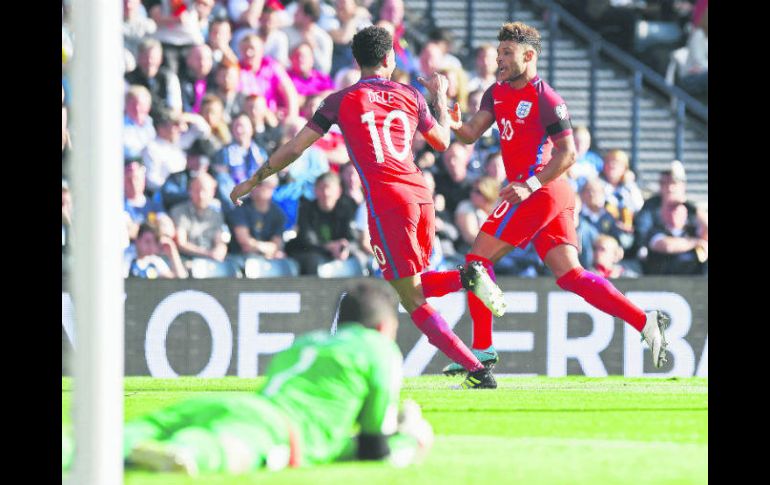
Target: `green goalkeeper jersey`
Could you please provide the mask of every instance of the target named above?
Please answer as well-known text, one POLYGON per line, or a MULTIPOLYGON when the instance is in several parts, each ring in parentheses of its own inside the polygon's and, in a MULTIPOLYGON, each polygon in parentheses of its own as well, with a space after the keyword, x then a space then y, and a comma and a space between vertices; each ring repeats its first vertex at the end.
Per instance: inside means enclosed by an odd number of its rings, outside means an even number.
POLYGON ((293 346, 274 357, 266 373, 268 380, 259 392, 282 410, 291 421, 299 436, 301 460, 306 464, 331 462, 349 451, 350 442, 355 431, 370 435, 396 433, 403 358, 397 344, 376 331, 357 324, 340 325, 337 335, 332 336, 323 331, 312 332, 297 339, 293 346))

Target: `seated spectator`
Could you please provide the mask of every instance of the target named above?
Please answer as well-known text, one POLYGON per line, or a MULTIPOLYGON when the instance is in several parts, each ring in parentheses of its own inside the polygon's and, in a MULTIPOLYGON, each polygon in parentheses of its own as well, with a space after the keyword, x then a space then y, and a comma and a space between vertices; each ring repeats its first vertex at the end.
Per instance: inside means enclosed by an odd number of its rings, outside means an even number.
POLYGON ((376 25, 387 29, 391 34, 393 38, 393 44, 397 68, 411 76, 419 71, 419 62, 416 55, 404 36, 406 30, 404 19, 405 9, 403 0, 383 0, 378 13, 376 25))
POLYGON ((282 24, 280 18, 282 11, 285 9, 280 0, 267 0, 260 16, 257 33, 264 43, 264 51, 266 56, 270 57, 278 62, 285 68, 289 68, 289 42, 288 37, 285 32, 280 28, 282 24))
POLYGON ((684 203, 674 201, 663 205, 660 209, 660 213, 663 224, 655 227, 652 231, 652 235, 647 245, 648 253, 646 259, 642 262, 644 273, 649 275, 658 274, 697 275, 707 273, 708 248, 708 241, 702 237, 702 229, 696 225, 688 224, 688 210, 684 203))
POLYGON ((162 204, 156 199, 150 198, 146 192, 146 169, 140 158, 135 159, 126 159, 124 166, 124 211, 127 216, 127 228, 130 241, 136 239, 140 225, 146 223, 157 225, 159 217, 168 217, 162 204))
MULTIPOLYGON (((604 166, 599 178, 604 184, 607 210, 619 221, 619 227, 628 234, 633 234, 633 217, 643 206, 644 200, 640 189, 635 181, 635 174, 630 170, 628 154, 621 150, 614 149, 607 152, 604 157, 604 166)), ((627 245, 622 246, 627 249, 627 245)))
POLYGON ((436 235, 444 257, 449 257, 454 256, 457 252, 455 248, 456 244, 460 239, 460 232, 454 224, 454 214, 446 209, 446 201, 443 195, 436 192, 436 185, 434 175, 430 172, 424 170, 423 175, 425 178, 427 187, 431 190, 434 206, 435 214, 435 218, 434 222, 436 235))
POLYGON ((663 223, 660 210, 662 206, 674 202, 684 203, 688 213, 687 220, 687 225, 701 228, 703 239, 708 240, 708 214, 706 210, 698 208, 694 202, 688 200, 686 194, 686 175, 684 167, 681 162, 674 160, 670 168, 661 172, 659 176, 659 192, 648 198, 641 209, 636 215, 634 220, 635 234, 635 242, 634 253, 641 259, 646 258, 647 244, 652 236, 653 227, 663 227, 663 223))
POLYGON ((285 214, 272 200, 273 193, 278 183, 277 177, 269 177, 252 189, 249 197, 244 200, 242 205, 235 208, 231 213, 228 221, 234 235, 234 240, 231 244, 235 251, 245 256, 259 256, 269 259, 284 258, 282 235, 285 223, 285 214))
POLYGON ((209 86, 209 93, 217 96, 223 101, 224 111, 223 117, 225 122, 230 123, 235 116, 239 113, 241 104, 244 97, 238 90, 240 75, 240 71, 237 65, 232 65, 225 63, 221 63, 215 70, 214 84, 209 86))
POLYGON ((226 12, 222 11, 222 5, 216 5, 216 0, 194 0, 194 4, 193 6, 197 14, 198 24, 197 24, 203 39, 207 38, 210 25, 212 21, 218 18, 222 18, 223 13, 226 17, 226 12))
POLYGON ((683 68, 683 72, 679 79, 679 83, 683 90, 707 103, 708 93, 708 8, 707 6, 697 25, 693 26, 687 42, 687 56, 683 68))
POLYGON ((496 180, 497 180, 501 187, 508 185, 508 183, 503 160, 502 152, 498 151, 497 152, 493 152, 488 155, 484 167, 484 175, 491 177, 496 180))
POLYGON ((209 27, 207 38, 207 43, 212 51, 212 55, 215 67, 214 67, 215 72, 220 65, 227 65, 237 67, 238 63, 238 57, 231 46, 232 32, 230 22, 226 19, 219 18, 212 21, 209 27))
POLYGON ((313 68, 313 52, 310 44, 306 42, 302 42, 293 49, 290 56, 291 66, 288 70, 287 73, 294 84, 298 94, 299 104, 301 105, 305 102, 306 98, 318 95, 325 96, 331 92, 334 88, 333 82, 329 75, 313 68))
MULTIPOLYGON (((575 223, 576 231, 579 253, 578 257, 580 264, 585 268, 590 268, 593 264, 593 244, 600 234, 598 229, 588 221, 584 221, 581 217, 582 207, 583 206, 581 194, 575 194, 574 225, 575 223)), ((585 190, 585 186, 582 188, 585 190)))
POLYGON ((211 136, 207 139, 217 151, 232 142, 232 138, 228 124, 225 117, 225 111, 224 104, 218 96, 214 94, 206 94, 203 98, 200 105, 200 115, 207 123, 211 131, 211 136))
POLYGON ((209 46, 205 44, 200 44, 190 48, 185 58, 185 64, 179 75, 181 88, 182 104, 183 111, 190 112, 199 113, 201 108, 201 104, 207 91, 209 74, 212 72, 213 64, 213 57, 212 52, 209 46))
POLYGON ((435 42, 440 48, 443 53, 443 66, 446 67, 456 69, 463 69, 462 62, 454 54, 455 49, 454 36, 451 30, 445 28, 437 27, 430 31, 428 35, 429 42, 435 42))
POLYGON ((425 87, 416 80, 420 77, 428 79, 436 72, 446 67, 445 57, 443 49, 435 42, 428 42, 423 47, 419 55, 419 71, 412 72, 412 86, 418 89, 426 97, 426 101, 431 102, 430 95, 425 87))
POLYGON ((138 56, 138 47, 142 40, 150 36, 157 30, 157 26, 153 20, 147 17, 147 13, 140 0, 123 0, 123 35, 124 47, 129 53, 134 65, 130 70, 133 70, 136 66, 136 59, 138 56))
POLYGON ((447 211, 454 213, 458 205, 461 201, 469 198, 472 186, 472 181, 467 178, 468 165, 470 160, 472 148, 458 141, 454 141, 442 155, 442 164, 443 170, 439 169, 435 175, 436 183, 436 191, 444 196, 446 200, 447 211))
POLYGON ((496 180, 490 177, 482 176, 474 182, 469 198, 460 202, 455 211, 455 225, 459 229, 461 238, 457 245, 458 252, 467 253, 472 246, 482 226, 494 209, 499 196, 500 186, 496 180))
POLYGON ((333 48, 334 43, 330 34, 318 25, 321 14, 321 6, 318 0, 298 0, 295 12, 293 25, 283 30, 288 36, 290 53, 301 43, 306 42, 310 45, 314 60, 313 68, 327 75, 331 72, 333 48))
POLYGON ((208 172, 210 165, 210 160, 215 155, 215 150, 211 143, 207 140, 202 139, 196 141, 186 153, 187 164, 185 170, 170 174, 160 189, 155 193, 154 198, 161 202, 166 211, 170 210, 175 206, 181 203, 187 202, 189 198, 188 186, 191 178, 200 172, 208 172))
POLYGON ((253 128, 248 116, 240 114, 232 121, 231 130, 233 137, 233 141, 218 152, 212 163, 212 169, 218 184, 218 199, 227 201, 223 207, 226 213, 234 207, 229 198, 230 193, 234 186, 252 176, 261 165, 267 161, 268 156, 264 149, 257 145, 253 139, 253 128))
POLYGON ((576 192, 579 192, 586 180, 597 176, 603 172, 604 162, 600 156, 595 152, 590 150, 591 142, 591 135, 589 130, 583 125, 577 125, 573 131, 573 135, 577 152, 575 163, 569 168, 568 174, 570 182, 576 192))
POLYGON ((621 277, 626 278, 633 278, 640 277, 638 273, 632 269, 623 265, 621 262, 624 256, 624 252, 615 238, 605 234, 601 234, 594 240, 593 247, 593 267, 589 270, 603 277, 612 279, 621 277))
POLYGON ((247 115, 251 121, 254 131, 253 139, 257 145, 265 149, 266 153, 271 154, 276 150, 281 141, 283 130, 277 118, 274 113, 267 109, 265 98, 259 95, 250 95, 245 97, 241 108, 241 112, 247 115))
POLYGON ((328 30, 333 42, 333 49, 330 75, 333 76, 342 68, 351 64, 353 60, 352 52, 350 47, 353 37, 359 30, 372 24, 371 17, 371 13, 365 8, 357 4, 356 0, 335 0, 336 14, 332 27, 328 30))
POLYGON ((223 233, 224 220, 219 202, 215 200, 216 181, 207 172, 198 172, 189 180, 189 201, 177 205, 171 210, 170 215, 176 225, 176 240, 180 254, 187 260, 195 258, 209 258, 220 262, 224 261, 227 254, 227 247, 223 233))
POLYGON ((296 89, 282 66, 276 61, 264 55, 264 46, 262 40, 255 34, 248 34, 239 42, 239 53, 240 77, 238 91, 245 95, 256 94, 264 96, 270 110, 276 112, 281 120, 297 116, 299 111, 299 104, 296 89))
POLYGON ((163 50, 159 41, 150 37, 140 43, 138 53, 137 68, 125 75, 126 82, 132 85, 142 85, 148 89, 152 98, 150 115, 154 118, 163 110, 182 112, 182 97, 179 79, 175 73, 166 67, 161 67, 163 56, 163 50))
POLYGON ((171 112, 161 112, 155 119, 156 138, 149 143, 142 154, 143 162, 147 169, 147 188, 154 193, 165 181, 169 174, 181 171, 186 167, 186 157, 180 142, 183 122, 178 114, 171 112))
POLYGON ((342 192, 339 176, 331 171, 318 177, 315 183, 315 202, 304 198, 299 203, 297 237, 286 244, 286 253, 298 261, 301 275, 316 275, 319 264, 335 260, 346 260, 357 251, 356 237, 352 229, 356 208, 349 200, 341 198, 342 192))
POLYGON ((177 278, 188 278, 188 273, 182 262, 174 240, 167 236, 161 236, 156 228, 148 224, 142 224, 138 231, 135 245, 136 249, 136 256, 130 263, 127 276, 132 277, 151 279, 164 278, 170 279, 177 278), (162 256, 167 256, 172 263, 170 267, 162 256))
POLYGON ((360 177, 353 163, 349 162, 340 166, 340 171, 339 173, 343 189, 342 196, 344 198, 349 198, 354 203, 357 208, 362 205, 365 205, 365 198, 360 177))
POLYGON ((204 38, 201 32, 198 11, 182 2, 174 0, 148 0, 148 13, 158 26, 154 37, 162 43, 164 52, 164 63, 172 72, 177 73, 182 62, 184 52, 192 46, 204 43, 204 38))
MULTIPOLYGON (((594 226, 600 234, 608 234, 618 239, 623 247, 630 247, 633 242, 633 235, 623 230, 618 223, 618 221, 606 207, 606 196, 602 182, 597 178, 586 181, 581 192, 582 208, 580 212, 580 224, 586 224, 594 226)), ((593 261, 587 261, 589 267, 593 261)))
POLYGON ((153 120, 149 114, 151 110, 152 99, 149 90, 143 86, 139 85, 132 85, 125 94, 125 105, 123 131, 124 157, 129 158, 140 156, 142 152, 146 147, 156 136, 153 120))
POLYGON ((351 86, 360 80, 361 76, 360 68, 357 64, 354 59, 352 64, 342 68, 338 71, 334 77, 335 90, 340 90, 351 86))
POLYGON ((497 50, 495 46, 486 43, 476 48, 475 59, 475 69, 470 78, 468 85, 468 91, 473 92, 479 90, 483 92, 496 82, 496 76, 498 68, 497 63, 497 50))

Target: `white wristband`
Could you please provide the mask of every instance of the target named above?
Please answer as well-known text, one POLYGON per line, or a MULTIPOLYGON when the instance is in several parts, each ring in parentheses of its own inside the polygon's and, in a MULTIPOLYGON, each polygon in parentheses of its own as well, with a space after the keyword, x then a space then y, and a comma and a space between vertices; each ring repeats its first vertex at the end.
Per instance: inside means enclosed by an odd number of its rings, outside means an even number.
POLYGON ((535 176, 531 176, 525 181, 526 185, 530 188, 533 193, 537 190, 542 187, 542 185, 538 178, 535 176))

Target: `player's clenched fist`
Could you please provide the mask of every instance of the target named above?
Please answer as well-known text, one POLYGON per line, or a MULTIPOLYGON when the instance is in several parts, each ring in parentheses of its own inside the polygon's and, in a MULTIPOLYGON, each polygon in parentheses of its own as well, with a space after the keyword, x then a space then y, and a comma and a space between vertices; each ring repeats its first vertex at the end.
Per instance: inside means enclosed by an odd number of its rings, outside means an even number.
POLYGON ((532 191, 526 184, 515 182, 513 182, 502 189, 499 195, 502 199, 514 204, 524 201, 531 195, 532 191))
POLYGON ((448 90, 448 81, 447 77, 442 74, 436 72, 427 81, 422 77, 418 77, 418 81, 435 97, 436 94, 446 94, 448 90))

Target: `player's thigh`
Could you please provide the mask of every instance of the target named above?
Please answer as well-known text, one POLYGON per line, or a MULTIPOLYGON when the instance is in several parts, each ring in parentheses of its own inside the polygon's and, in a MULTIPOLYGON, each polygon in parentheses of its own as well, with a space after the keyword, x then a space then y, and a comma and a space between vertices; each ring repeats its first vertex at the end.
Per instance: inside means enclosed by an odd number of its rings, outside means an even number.
POLYGON ((513 249, 513 246, 485 232, 480 231, 475 239, 469 254, 481 256, 495 263, 513 249))
POLYGON ((389 281, 419 274, 427 268, 432 247, 433 234, 435 233, 432 204, 404 204, 378 215, 369 214, 369 229, 372 249, 385 279, 389 281))
POLYGON ((535 250, 557 279, 573 269, 581 266, 578 258, 579 254, 578 249, 579 244, 574 221, 574 212, 568 209, 562 212, 547 225, 534 239, 535 250))
POLYGON ((547 192, 542 194, 537 192, 524 201, 514 205, 504 200, 495 208, 482 226, 480 232, 501 242, 497 244, 486 237, 474 244, 473 253, 487 257, 494 262, 502 256, 513 247, 525 247, 532 239, 540 231, 559 213, 559 208, 547 192), (486 254, 481 254, 475 250, 484 251, 486 254))

